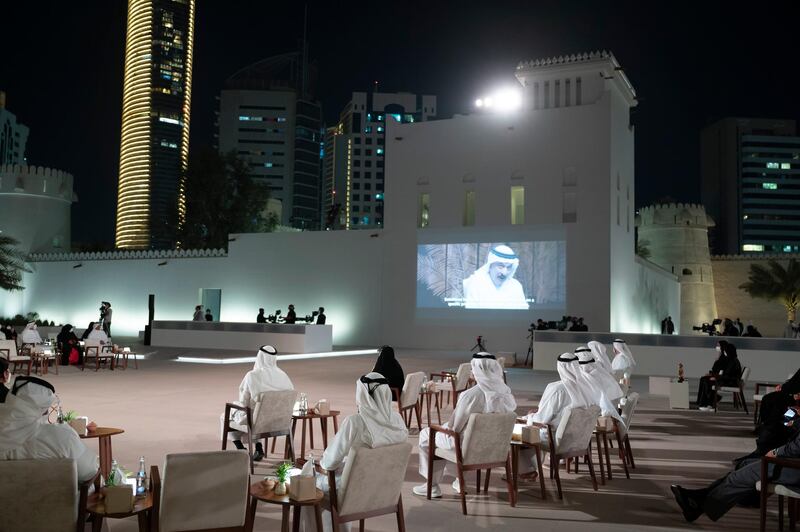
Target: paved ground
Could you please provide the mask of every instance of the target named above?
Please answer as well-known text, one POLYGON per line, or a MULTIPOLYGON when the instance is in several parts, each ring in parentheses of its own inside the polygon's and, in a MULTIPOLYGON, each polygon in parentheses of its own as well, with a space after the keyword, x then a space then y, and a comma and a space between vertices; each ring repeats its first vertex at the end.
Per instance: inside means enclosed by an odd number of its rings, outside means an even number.
MULTIPOLYGON (((716 524, 704 518, 692 525, 685 523, 669 493, 669 485, 675 482, 698 487, 727 472, 731 459, 750 451, 752 444, 752 418, 733 410, 729 402, 720 414, 669 410, 666 398, 646 395, 647 379, 636 378, 632 387, 643 393, 631 436, 637 467, 628 481, 617 466, 615 479, 593 493, 587 473, 564 476, 565 499, 559 502, 554 496, 555 485, 548 480, 549 498, 542 502, 536 488, 522 492, 516 508, 510 508, 499 474, 493 475, 489 495, 468 495, 469 516, 461 515, 459 501, 447 484, 444 498, 430 502, 411 494, 411 488, 422 481, 417 473, 418 453, 412 455, 403 492, 408 530, 474 531, 501 527, 505 530, 562 530, 620 531, 697 529, 704 530, 755 530, 758 525, 758 510, 737 508, 716 524)), ((140 348, 154 353, 140 363, 140 370, 87 372, 65 367, 59 376, 49 374, 66 409, 73 409, 102 425, 125 428, 125 434, 113 438, 114 457, 127 468, 135 468, 140 454, 161 467, 165 453, 219 449, 219 417, 226 401, 236 399, 237 386, 250 364, 206 365, 174 362, 177 354, 208 355, 207 351, 140 348)), ((375 356, 354 356, 339 358, 280 362, 299 391, 307 392, 311 403, 323 397, 345 415, 354 413, 354 389, 357 378, 371 369, 375 356)), ((509 371, 509 381, 523 413, 536 403, 546 383, 556 378, 555 373, 539 372, 519 368, 509 371)), ((406 371, 436 371, 456 365, 468 357, 462 353, 398 350, 397 356, 406 371)), ((255 530, 278 530, 280 514, 276 508, 260 505, 255 530)), ((367 520, 367 530, 396 530, 395 519, 387 517, 367 520)), ((136 531, 136 521, 111 521, 109 528, 113 531, 136 531)), ((774 517, 776 504, 772 502, 773 528, 777 527, 774 517)), ((258 468, 257 473, 266 473, 269 465, 258 468)), ((411 440, 416 443, 417 435, 413 430, 411 440)))

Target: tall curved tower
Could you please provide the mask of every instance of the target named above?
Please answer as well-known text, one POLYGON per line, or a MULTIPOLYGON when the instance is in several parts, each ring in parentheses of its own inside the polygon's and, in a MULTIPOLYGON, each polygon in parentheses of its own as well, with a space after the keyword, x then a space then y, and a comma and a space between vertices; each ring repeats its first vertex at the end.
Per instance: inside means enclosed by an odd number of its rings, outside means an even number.
POLYGON ((706 214, 704 206, 695 204, 672 203, 643 207, 636 218, 636 222, 640 244, 644 244, 650 252, 648 260, 677 275, 681 286, 681 313, 678 331, 682 334, 692 334, 692 326, 711 321, 717 317, 717 312, 713 278, 708 239, 708 229, 716 223, 706 214))
POLYGON ((122 111, 122 122, 115 244, 119 248, 145 249, 166 247, 171 244, 170 231, 184 220, 185 202, 182 178, 188 163, 188 155, 195 0, 129 0, 128 7, 122 111))

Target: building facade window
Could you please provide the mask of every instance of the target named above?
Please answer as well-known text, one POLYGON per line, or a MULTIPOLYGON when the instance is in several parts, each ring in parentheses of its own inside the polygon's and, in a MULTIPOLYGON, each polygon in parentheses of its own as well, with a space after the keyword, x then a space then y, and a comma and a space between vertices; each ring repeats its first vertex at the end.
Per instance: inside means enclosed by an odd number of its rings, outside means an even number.
POLYGON ((525 205, 525 186, 512 186, 511 189, 510 199, 511 215, 511 225, 518 225, 526 223, 524 217, 525 205))
POLYGON ((466 190, 465 193, 464 203, 463 222, 463 226, 473 226, 475 223, 475 196, 476 194, 474 190, 466 190))
POLYGON ((554 83, 554 107, 560 107, 560 94, 561 96, 560 89, 561 87, 560 80, 556 80, 554 83))
POLYGON ((567 107, 571 105, 571 80, 566 78, 565 83, 565 106, 568 106, 567 107))
POLYGON ((430 193, 419 193, 418 210, 418 224, 417 224, 419 228, 424 228, 429 226, 430 216, 430 193))

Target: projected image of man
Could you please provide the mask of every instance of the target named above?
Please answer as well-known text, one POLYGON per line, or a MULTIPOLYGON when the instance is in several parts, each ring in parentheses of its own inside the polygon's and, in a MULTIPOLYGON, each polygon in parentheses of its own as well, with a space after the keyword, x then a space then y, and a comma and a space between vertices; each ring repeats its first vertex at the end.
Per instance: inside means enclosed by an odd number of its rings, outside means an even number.
POLYGON ((519 259, 515 253, 508 245, 496 245, 488 254, 486 263, 477 270, 469 277, 463 281, 465 308, 478 309, 528 309, 529 305, 525 297, 521 283, 513 277, 519 265, 519 259))

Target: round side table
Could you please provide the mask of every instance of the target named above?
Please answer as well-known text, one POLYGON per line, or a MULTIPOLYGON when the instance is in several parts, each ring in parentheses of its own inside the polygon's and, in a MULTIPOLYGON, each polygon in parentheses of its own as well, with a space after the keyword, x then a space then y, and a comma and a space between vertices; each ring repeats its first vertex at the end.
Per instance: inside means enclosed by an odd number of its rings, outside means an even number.
POLYGON ((321 509, 321 503, 324 497, 323 491, 316 489, 316 497, 313 499, 300 501, 291 499, 288 493, 284 495, 276 495, 273 488, 269 488, 262 482, 258 482, 250 485, 249 492, 251 499, 249 511, 249 525, 252 530, 255 520, 256 508, 258 501, 261 501, 282 506, 282 515, 281 532, 289 532, 289 517, 290 509, 294 508, 292 523, 292 528, 293 532, 298 532, 300 527, 300 520, 301 508, 304 506, 313 506, 315 514, 316 527, 318 532, 323 532, 321 509))
POLYGON ((104 478, 107 478, 111 468, 112 460, 111 436, 118 435, 124 433, 124 429, 107 427, 98 427, 93 431, 89 431, 84 435, 78 435, 82 439, 88 439, 97 438, 99 446, 100 469, 104 478))
POLYGON ((148 532, 150 528, 150 511, 153 506, 152 492, 148 491, 145 497, 135 499, 133 508, 130 512, 109 514, 105 512, 105 508, 101 489, 101 493, 93 493, 88 497, 86 508, 87 512, 93 515, 93 519, 92 528, 93 532, 101 532, 104 517, 105 518, 126 518, 137 514, 139 527, 139 532, 148 532))

